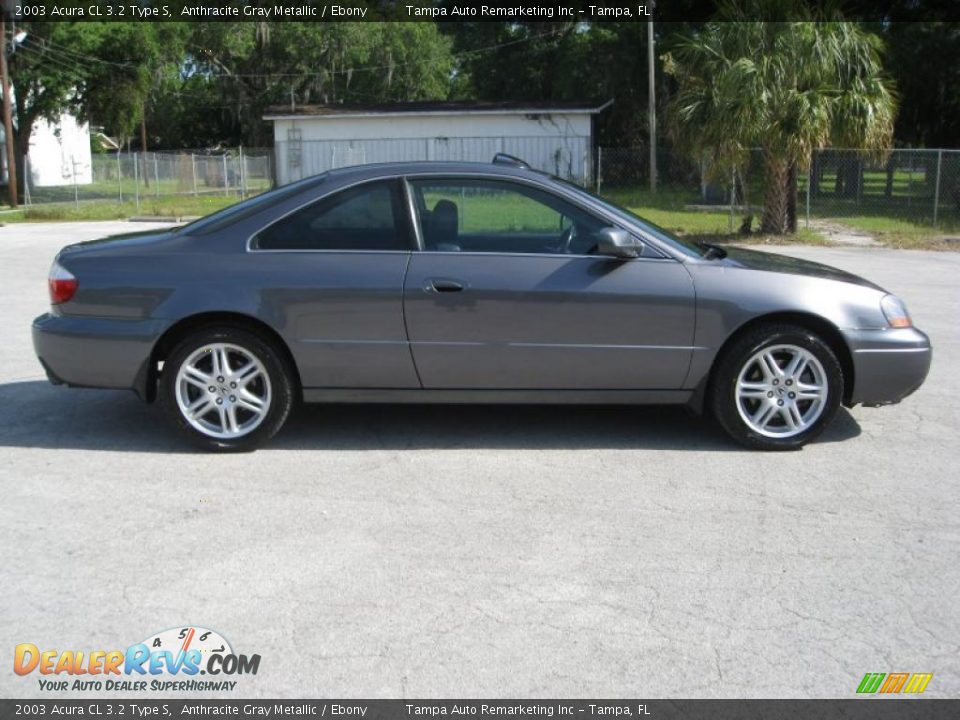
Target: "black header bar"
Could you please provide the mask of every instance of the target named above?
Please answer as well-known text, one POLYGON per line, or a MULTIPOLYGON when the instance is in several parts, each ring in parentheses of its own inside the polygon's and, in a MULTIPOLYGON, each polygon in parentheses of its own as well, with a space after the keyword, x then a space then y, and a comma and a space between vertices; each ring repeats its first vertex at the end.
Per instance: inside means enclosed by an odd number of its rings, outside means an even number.
MULTIPOLYGON (((718 7, 717 0, 542 0, 538 1, 520 0, 108 0, 1 0, 7 18, 16 21, 118 21, 122 22, 261 21, 367 22, 374 21, 479 22, 691 22, 704 22, 715 18, 718 7)), ((827 3, 829 7, 838 8, 846 19, 865 21, 960 21, 960 2, 952 0, 839 0, 827 3)), ((808 8, 815 12, 821 3, 817 0, 797 0, 796 5, 784 4, 784 8, 808 8)), ((785 14, 783 18, 767 16, 767 20, 794 19, 785 14)))
POLYGON ((65 717, 106 718, 294 718, 324 720, 424 720, 459 718, 482 720, 547 718, 551 720, 629 718, 636 720, 823 720, 953 720, 960 716, 960 700, 937 700, 871 697, 853 700, 574 700, 553 699, 483 700, 122 700, 115 699, 38 700, 0 700, 0 719, 59 720, 65 717))

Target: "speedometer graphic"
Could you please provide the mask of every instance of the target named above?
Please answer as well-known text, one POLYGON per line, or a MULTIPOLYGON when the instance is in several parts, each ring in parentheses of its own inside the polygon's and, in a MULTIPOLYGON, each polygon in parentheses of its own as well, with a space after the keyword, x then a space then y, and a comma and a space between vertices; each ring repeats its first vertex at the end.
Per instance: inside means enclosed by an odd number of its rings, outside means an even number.
POLYGON ((201 655, 200 667, 206 667, 209 657, 214 654, 233 655, 233 650, 229 642, 217 632, 208 628, 196 626, 186 626, 171 628, 157 633, 142 641, 153 652, 167 651, 176 657, 191 651, 199 651, 201 655))

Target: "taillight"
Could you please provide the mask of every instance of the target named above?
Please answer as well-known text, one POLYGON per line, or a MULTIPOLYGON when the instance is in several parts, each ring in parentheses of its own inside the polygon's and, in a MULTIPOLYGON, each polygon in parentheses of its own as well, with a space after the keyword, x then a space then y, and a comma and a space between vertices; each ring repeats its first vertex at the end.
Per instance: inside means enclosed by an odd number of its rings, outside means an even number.
POLYGON ((48 279, 48 284, 51 303, 55 305, 69 301, 75 294, 78 288, 78 282, 75 276, 72 274, 55 260, 51 267, 48 279))

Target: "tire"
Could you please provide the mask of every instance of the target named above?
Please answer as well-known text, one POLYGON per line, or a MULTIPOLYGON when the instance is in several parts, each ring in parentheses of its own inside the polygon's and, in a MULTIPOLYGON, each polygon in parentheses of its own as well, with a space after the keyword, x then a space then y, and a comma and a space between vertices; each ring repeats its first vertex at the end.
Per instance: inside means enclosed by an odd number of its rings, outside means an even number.
POLYGON ((737 442, 752 449, 771 450, 795 450, 817 437, 836 415, 844 390, 844 379, 841 365, 831 347, 815 333, 798 325, 767 324, 749 330, 735 339, 718 360, 711 378, 709 402, 712 413, 726 433, 737 442))
POLYGON ((166 358, 160 380, 160 398, 166 414, 178 432, 193 444, 210 451, 251 451, 268 440, 280 430, 293 408, 295 397, 294 375, 285 357, 271 342, 255 332, 235 327, 219 326, 198 330, 179 342, 166 358))

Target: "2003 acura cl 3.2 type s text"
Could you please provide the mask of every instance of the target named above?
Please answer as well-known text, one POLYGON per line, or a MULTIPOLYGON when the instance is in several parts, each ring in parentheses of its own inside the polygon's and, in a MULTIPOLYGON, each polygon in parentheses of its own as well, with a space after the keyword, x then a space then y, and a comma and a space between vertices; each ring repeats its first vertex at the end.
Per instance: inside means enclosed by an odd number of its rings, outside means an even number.
POLYGON ((59 253, 49 275, 52 310, 33 321, 35 352, 53 383, 106 388, 131 388, 148 401, 158 395, 177 428, 207 449, 251 449, 277 433, 297 401, 366 402, 679 403, 710 411, 733 439, 756 449, 797 449, 822 431, 841 405, 896 403, 919 387, 930 368, 931 350, 927 336, 915 328, 902 301, 866 280, 830 267, 781 256, 687 242, 583 189, 534 171, 515 159, 498 155, 493 164, 429 163, 370 165, 334 170, 266 193, 174 230, 124 235, 68 246, 59 253))

